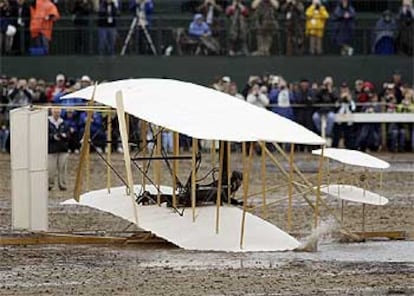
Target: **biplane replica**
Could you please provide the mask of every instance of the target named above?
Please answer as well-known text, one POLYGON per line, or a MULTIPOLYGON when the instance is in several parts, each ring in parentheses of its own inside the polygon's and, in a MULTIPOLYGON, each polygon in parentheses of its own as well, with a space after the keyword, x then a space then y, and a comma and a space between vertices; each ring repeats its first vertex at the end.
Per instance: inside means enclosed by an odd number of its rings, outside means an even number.
MULTIPOLYGON (((267 186, 266 157, 274 164, 288 186, 287 231, 291 230, 293 196, 302 196, 313 212, 313 226, 318 227, 321 206, 341 224, 342 219, 321 196, 325 195, 365 203, 386 204, 386 199, 368 191, 364 182, 364 188, 349 187, 344 183, 323 185, 323 173, 326 156, 350 164, 370 166, 368 159, 374 163, 371 167, 387 168, 383 162, 360 152, 344 152, 325 148, 325 140, 311 131, 290 120, 219 91, 191 83, 168 79, 127 79, 98 84, 66 95, 62 99, 81 98, 89 101, 87 106, 81 108, 88 113, 73 199, 63 201, 62 205, 77 205, 91 207, 120 217, 157 236, 187 250, 239 251, 282 251, 299 249, 300 243, 293 236, 265 220, 267 213, 266 193, 271 190, 267 186), (91 145, 90 125, 93 112, 117 112, 120 136, 124 155, 125 174, 117 173, 111 163, 111 132, 108 131, 107 156, 98 153, 107 166, 108 176, 106 189, 82 193, 83 172, 91 145), (261 218, 249 212, 249 186, 254 144, 261 148, 261 201, 262 213, 261 218), (312 152, 320 157, 316 183, 312 183, 299 169, 294 162, 294 144, 314 145, 322 149, 312 152), (204 183, 208 176, 198 178, 201 156, 198 147, 198 140, 208 140, 212 142, 212 154, 215 146, 219 142, 218 162, 213 161, 210 173, 211 181, 204 183), (141 138, 140 151, 131 157, 128 133, 128 115, 140 119, 141 138), (231 143, 242 143, 243 171, 231 170, 231 143), (179 133, 192 138, 191 155, 179 155, 179 133), (166 131, 173 132, 173 153, 167 153, 161 146, 161 134, 166 131), (186 180, 182 182, 176 173, 181 161, 191 161, 191 169, 186 180), (165 163, 171 178, 171 186, 161 185, 161 162, 165 163), (109 176, 111 170, 120 178, 124 186, 112 188, 109 176), (269 148, 269 143, 290 166, 287 170, 269 148), (281 146, 281 142, 290 144, 290 155, 281 146), (152 162, 154 174, 153 179, 147 171, 152 162), (133 173, 133 167, 138 174, 138 178, 133 173), (242 198, 237 197, 240 188, 242 198)), ((341 225, 340 233, 354 239, 359 238, 341 225)), ((108 116, 108 129, 110 125, 110 116, 108 116)))

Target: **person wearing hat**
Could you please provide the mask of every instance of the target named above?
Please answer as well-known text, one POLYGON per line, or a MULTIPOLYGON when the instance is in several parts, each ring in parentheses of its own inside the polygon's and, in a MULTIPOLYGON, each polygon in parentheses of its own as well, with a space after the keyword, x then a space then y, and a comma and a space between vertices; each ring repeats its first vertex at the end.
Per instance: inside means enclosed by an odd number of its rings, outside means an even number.
POLYGON ((279 7, 279 0, 254 0, 251 5, 253 13, 253 24, 256 35, 257 43, 257 50, 251 54, 257 56, 269 56, 271 47, 273 42, 273 37, 279 28, 276 16, 276 12, 279 7))
POLYGON ((46 94, 48 102, 49 102, 53 101, 58 94, 64 92, 64 91, 66 88, 66 79, 64 75, 62 74, 58 74, 56 77, 56 81, 55 85, 54 85, 47 90, 46 94))
POLYGON ((91 85, 92 83, 91 78, 89 76, 85 75, 83 75, 80 80, 80 89, 85 88, 91 85))
POLYGON ((347 55, 351 56, 353 53, 353 47, 352 49, 351 44, 354 28, 355 30, 355 10, 351 3, 351 0, 340 0, 337 5, 333 13, 333 17, 335 26, 334 33, 334 42, 340 49, 342 55, 347 55))
POLYGON ((199 13, 194 15, 193 20, 190 24, 188 31, 190 36, 199 41, 199 45, 196 50, 196 54, 199 54, 200 52, 204 52, 204 54, 215 53, 213 54, 218 54, 220 50, 220 46, 216 39, 213 38, 211 29, 207 22, 204 19, 203 15, 199 13))
POLYGON ((373 33, 372 48, 372 53, 380 55, 390 55, 395 54, 395 39, 397 27, 396 21, 392 15, 391 11, 387 10, 383 12, 383 13, 380 19, 376 23, 373 33))
POLYGON ((414 33, 414 9, 412 0, 402 0, 402 6, 399 12, 398 17, 398 22, 397 43, 397 49, 399 53, 409 55, 413 55, 414 33))

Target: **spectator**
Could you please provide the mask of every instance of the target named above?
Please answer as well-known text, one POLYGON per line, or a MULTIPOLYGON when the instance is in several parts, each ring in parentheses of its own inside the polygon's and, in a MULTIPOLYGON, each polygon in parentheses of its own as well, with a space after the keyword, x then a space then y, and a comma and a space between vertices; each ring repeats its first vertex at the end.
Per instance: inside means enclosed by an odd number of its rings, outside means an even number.
POLYGON ((398 26, 397 45, 397 49, 399 53, 409 55, 413 55, 414 31, 414 10, 412 0, 403 0, 403 4, 400 10, 398 17, 398 26))
POLYGON ((30 12, 31 16, 30 21, 30 28, 31 36, 35 43, 36 47, 43 48, 44 52, 49 54, 50 42, 52 38, 53 25, 60 17, 59 11, 53 2, 49 0, 36 0, 30 7, 30 12))
POLYGON ((10 103, 13 109, 13 107, 18 107, 30 104, 32 101, 33 97, 31 92, 28 88, 27 85, 27 81, 24 79, 20 79, 15 86, 11 89, 9 91, 8 95, 10 103))
POLYGON ((392 82, 391 82, 394 86, 394 91, 396 99, 398 104, 401 103, 402 100, 404 96, 403 95, 403 86, 402 75, 400 71, 399 70, 395 70, 393 73, 392 78, 392 82))
POLYGON ((304 28, 303 24, 304 16, 304 7, 301 0, 287 0, 285 4, 281 7, 285 15, 286 33, 286 55, 290 56, 293 55, 302 55, 304 48, 304 28))
POLYGON ((327 139, 328 145, 329 147, 331 142, 332 133, 335 121, 334 105, 336 104, 338 100, 333 85, 333 79, 329 76, 324 79, 323 84, 319 91, 317 93, 315 99, 315 103, 325 105, 323 106, 319 106, 317 110, 313 113, 312 118, 315 126, 317 130, 320 134, 324 134, 327 139), (326 120, 326 127, 325 131, 322 131, 322 125, 321 127, 323 116, 326 120))
POLYGON ((389 10, 385 10, 380 19, 377 21, 373 32, 372 53, 379 55, 390 55, 395 54, 395 39, 397 27, 395 20, 392 15, 392 14, 389 10))
POLYGON ((371 82, 367 81, 366 81, 362 83, 361 90, 357 98, 358 103, 368 103, 374 91, 374 86, 371 82))
POLYGON ((64 119, 67 129, 67 134, 68 150, 70 153, 74 152, 75 154, 79 154, 80 144, 79 123, 79 112, 76 112, 70 109, 69 109, 67 110, 66 110, 64 119))
POLYGON ((196 11, 200 13, 204 16, 204 18, 211 29, 212 31, 212 35, 217 37, 220 33, 220 25, 217 17, 222 11, 223 13, 223 9, 218 3, 217 5, 216 0, 204 0, 204 2, 196 8, 196 11))
POLYGON ((210 28, 208 24, 204 20, 202 14, 195 14, 193 20, 190 24, 189 29, 189 35, 199 41, 199 48, 195 54, 199 54, 201 51, 205 54, 213 53, 218 54, 220 51, 220 47, 217 41, 212 37, 212 33, 210 28))
POLYGON ((59 189, 63 191, 67 189, 66 174, 68 154, 67 133, 67 128, 62 117, 59 109, 52 109, 51 114, 48 119, 49 123, 49 135, 48 150, 49 186, 49 190, 53 189, 55 182, 56 176, 57 174, 59 189))
MULTIPOLYGON (((104 151, 106 144, 106 135, 103 127, 103 123, 102 114, 99 112, 94 112, 92 116, 91 123, 90 133, 91 137, 91 141, 95 150, 100 153, 104 151)), ((80 114, 79 127, 79 135, 83 135, 85 130, 85 126, 87 118, 87 114, 88 113, 84 112, 80 114)))
POLYGON ((134 17, 138 17, 138 23, 137 24, 138 30, 136 30, 136 35, 137 49, 138 53, 142 54, 146 54, 151 52, 150 46, 151 46, 145 36, 144 29, 149 33, 149 29, 151 28, 152 22, 152 16, 154 9, 154 4, 153 0, 130 0, 129 7, 130 11, 133 13, 134 17))
POLYGON ((238 91, 237 84, 235 82, 231 82, 229 88, 229 94, 239 99, 244 100, 245 100, 244 96, 240 93, 238 91))
MULTIPOLYGON (((380 124, 376 123, 365 123, 361 125, 358 137, 357 136, 356 147, 357 149, 365 152, 368 149, 372 151, 378 151, 380 147, 381 141, 380 124)), ((368 104, 362 108, 362 112, 369 113, 374 113, 381 112, 381 107, 378 103, 378 96, 374 92, 370 92, 368 98, 368 104)))
MULTIPOLYGON (((343 137, 344 141, 344 145, 346 149, 355 149, 354 136, 354 127, 352 122, 345 122, 341 123, 335 123, 333 132, 333 136, 332 147, 338 148, 340 139, 343 137)), ((354 101, 350 90, 346 82, 342 82, 340 89, 338 107, 336 113, 343 115, 355 112, 356 110, 356 105, 354 101)))
POLYGON ((88 53, 89 37, 89 28, 90 20, 93 10, 93 5, 92 0, 75 0, 71 11, 73 15, 73 21, 75 28, 75 40, 74 44, 76 53, 84 54, 88 53))
POLYGON ((298 91, 294 94, 296 103, 301 105, 294 109, 294 116, 297 122, 303 126, 311 130, 315 130, 312 118, 313 113, 313 109, 312 105, 314 101, 314 93, 311 88, 309 80, 303 78, 299 83, 299 87, 298 91))
POLYGON ((248 8, 242 0, 233 0, 233 3, 227 7, 226 12, 227 16, 230 17, 230 23, 229 34, 230 44, 229 55, 232 56, 241 54, 246 55, 248 54, 247 37, 247 33, 248 27, 247 20, 249 13, 248 8))
POLYGON ((254 84, 250 91, 250 92, 247 97, 247 102, 248 102, 254 105, 262 108, 266 108, 269 103, 269 99, 268 96, 260 91, 260 87, 259 84, 254 84))
MULTIPOLYGON (((405 88, 404 91, 404 98, 401 103, 397 106, 397 112, 400 113, 414 113, 414 90, 411 88, 405 88)), ((414 151, 414 123, 409 124, 408 122, 406 125, 405 123, 403 127, 405 130, 405 134, 406 138, 411 138, 410 148, 413 153, 414 151)))
POLYGON ((279 2, 276 0, 253 0, 251 7, 254 12, 253 16, 254 20, 254 27, 256 35, 257 45, 257 50, 252 54, 258 56, 269 56, 271 47, 273 42, 273 38, 278 29, 278 25, 277 20, 275 15, 277 10, 279 7, 279 2))
POLYGON ((100 55, 106 55, 104 54, 115 55, 115 46, 117 35, 117 31, 116 27, 117 23, 118 9, 113 0, 104 0, 101 4, 98 13, 98 46, 100 55))
POLYGON ((278 77, 276 81, 274 78, 273 85, 274 85, 269 95, 269 99, 271 106, 271 111, 279 115, 294 121, 294 116, 293 111, 291 105, 294 99, 293 94, 288 88, 286 82, 282 78, 278 77))
POLYGON ((305 32, 306 36, 309 36, 309 52, 311 55, 318 54, 322 54, 323 50, 322 49, 322 43, 324 34, 325 24, 329 16, 325 6, 321 5, 320 0, 313 0, 311 5, 307 8, 306 13, 306 30, 305 32))
POLYGON ((353 55, 353 48, 351 47, 352 37, 355 25, 354 19, 355 17, 355 10, 351 3, 350 4, 351 0, 339 0, 338 4, 335 9, 333 15, 333 20, 335 23, 335 27, 333 32, 334 36, 334 42, 340 49, 341 55, 346 55, 350 56, 353 55))
POLYGON ((36 83, 36 85, 34 89, 30 87, 30 83, 29 82, 29 87, 31 90, 33 94, 33 99, 32 101, 34 104, 39 103, 41 104, 46 103, 48 102, 46 92, 46 84, 44 80, 39 79, 36 83))
POLYGON ((13 42, 14 36, 16 32, 16 27, 12 24, 11 19, 11 8, 7 0, 0 0, 0 54, 7 53, 7 54, 11 53, 13 42))
POLYGON ((56 77, 56 84, 49 88, 48 89, 46 93, 48 103, 49 102, 51 102, 56 98, 54 97, 60 93, 63 93, 66 88, 66 79, 64 75, 62 74, 58 74, 56 77))

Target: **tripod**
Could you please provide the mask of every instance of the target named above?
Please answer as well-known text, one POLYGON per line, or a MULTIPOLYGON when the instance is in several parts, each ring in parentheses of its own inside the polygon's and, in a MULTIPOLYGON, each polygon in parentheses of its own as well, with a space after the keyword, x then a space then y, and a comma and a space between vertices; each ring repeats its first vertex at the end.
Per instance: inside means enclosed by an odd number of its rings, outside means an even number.
POLYGON ((121 56, 124 56, 131 38, 138 26, 141 28, 153 54, 157 56, 157 52, 151 37, 146 27, 147 23, 143 7, 137 6, 136 13, 136 14, 130 25, 129 31, 125 39, 121 52, 121 56))

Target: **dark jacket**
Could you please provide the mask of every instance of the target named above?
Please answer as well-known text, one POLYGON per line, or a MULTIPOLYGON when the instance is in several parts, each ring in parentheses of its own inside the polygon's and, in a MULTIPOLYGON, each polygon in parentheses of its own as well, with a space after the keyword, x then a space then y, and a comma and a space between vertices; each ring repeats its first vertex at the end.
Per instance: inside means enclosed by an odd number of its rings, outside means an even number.
POLYGON ((29 5, 25 3, 21 4, 23 5, 18 5, 15 1, 13 5, 11 5, 11 10, 12 24, 17 28, 21 27, 28 28, 30 23, 30 12, 29 5))
POLYGON ((109 4, 105 2, 103 2, 100 6, 98 14, 98 27, 108 27, 106 28, 116 27, 118 12, 117 8, 113 2, 109 4))
POLYGON ((322 113, 334 112, 335 111, 335 107, 334 105, 337 101, 337 96, 334 91, 330 92, 326 88, 322 88, 317 92, 315 100, 315 104, 329 104, 333 106, 328 106, 318 107, 317 112, 322 113))
POLYGON ((389 15, 388 17, 382 16, 377 22, 374 31, 372 35, 372 52, 376 54, 395 54, 395 39, 397 27, 395 20, 389 15))
POLYGON ((67 127, 65 123, 61 117, 57 126, 51 121, 51 117, 49 117, 48 122, 49 141, 48 142, 48 152, 49 154, 58 153, 64 153, 68 151, 67 133, 68 131, 67 127))
POLYGON ((354 20, 355 16, 355 11, 349 0, 347 7, 344 7, 340 1, 335 9, 333 14, 334 28, 334 33, 333 37, 336 45, 341 46, 345 44, 349 45, 351 42, 355 24, 354 20), (350 15, 348 18, 344 18, 346 13, 350 15))
POLYGON ((88 0, 85 2, 82 0, 75 0, 74 6, 73 7, 72 12, 74 15, 74 25, 79 26, 87 26, 89 23, 90 16, 93 10, 93 5, 92 0, 88 0))

